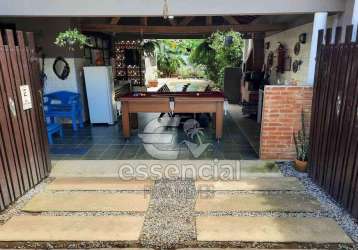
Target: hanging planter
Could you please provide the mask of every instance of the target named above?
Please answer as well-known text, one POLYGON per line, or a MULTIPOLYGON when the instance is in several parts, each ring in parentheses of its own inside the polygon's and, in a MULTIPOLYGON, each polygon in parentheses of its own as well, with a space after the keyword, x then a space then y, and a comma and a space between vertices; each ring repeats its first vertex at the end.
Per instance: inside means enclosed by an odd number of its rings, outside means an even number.
POLYGON ((155 40, 146 40, 142 41, 141 45, 143 50, 145 54, 145 55, 150 56, 154 56, 155 50, 159 45, 159 43, 155 40))
POLYGON ((73 29, 69 29, 65 31, 58 34, 54 43, 58 46, 61 47, 66 47, 70 50, 74 50, 76 48, 74 47, 79 47, 81 49, 85 46, 92 46, 89 41, 88 37, 84 35, 75 28, 73 29))

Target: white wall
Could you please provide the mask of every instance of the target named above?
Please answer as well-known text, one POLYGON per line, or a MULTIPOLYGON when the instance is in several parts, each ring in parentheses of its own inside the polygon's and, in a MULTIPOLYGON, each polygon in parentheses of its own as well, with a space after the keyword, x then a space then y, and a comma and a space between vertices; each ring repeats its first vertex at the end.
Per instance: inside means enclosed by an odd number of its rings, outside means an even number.
MULTIPOLYGON (((64 80, 62 80, 56 76, 53 70, 53 64, 56 58, 45 58, 44 71, 47 77, 45 84, 44 91, 46 94, 58 91, 68 91, 77 93, 81 94, 83 110, 86 111, 87 109, 84 99, 84 83, 83 72, 84 58, 64 58, 68 63, 70 68, 70 72, 68 78, 64 80)), ((83 112, 84 120, 88 120, 88 114, 85 112, 83 112)))
MULTIPOLYGON (((270 80, 271 84, 277 84, 279 80, 281 84, 288 82, 297 81, 301 85, 306 85, 309 63, 310 46, 312 37, 312 33, 313 23, 310 23, 303 25, 274 34, 269 36, 265 38, 265 43, 270 41, 270 49, 265 50, 265 64, 267 61, 268 52, 273 51, 275 55, 274 60, 274 64, 271 71, 271 75, 270 80), (276 50, 278 46, 278 42, 282 43, 287 50, 287 54, 292 58, 291 67, 291 71, 287 71, 282 74, 276 72, 275 68, 277 64, 276 50), (301 47, 299 55, 294 55, 294 47, 297 41, 298 43, 298 38, 301 33, 307 33, 307 39, 305 44, 301 44, 301 47), (303 62, 298 72, 294 73, 292 70, 292 63, 296 60, 302 60, 303 62)), ((327 26, 332 27, 334 16, 329 16, 327 22, 327 26)))
POLYGON ((47 77, 45 84, 45 87, 44 91, 46 94, 58 91, 69 91, 78 93, 78 88, 76 71, 75 66, 75 58, 65 58, 65 59, 69 65, 70 69, 70 71, 69 75, 67 79, 63 80, 57 77, 53 70, 53 64, 55 60, 55 58, 45 58, 45 67, 44 71, 47 77))

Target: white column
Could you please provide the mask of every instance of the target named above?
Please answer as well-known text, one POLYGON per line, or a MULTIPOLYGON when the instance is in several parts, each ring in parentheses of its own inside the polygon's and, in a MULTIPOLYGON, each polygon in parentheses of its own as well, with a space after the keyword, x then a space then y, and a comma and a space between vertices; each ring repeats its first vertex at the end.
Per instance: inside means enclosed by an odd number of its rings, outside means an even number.
POLYGON ((352 16, 353 31, 352 34, 352 41, 356 41, 355 40, 357 34, 358 20, 358 0, 354 0, 354 4, 352 16))
POLYGON ((324 29, 326 29, 327 18, 328 14, 327 12, 319 12, 314 14, 314 18, 312 34, 311 46, 310 48, 309 65, 307 79, 307 84, 309 84, 313 85, 314 81, 315 70, 316 62, 317 46, 318 38, 318 34, 319 30, 324 29))

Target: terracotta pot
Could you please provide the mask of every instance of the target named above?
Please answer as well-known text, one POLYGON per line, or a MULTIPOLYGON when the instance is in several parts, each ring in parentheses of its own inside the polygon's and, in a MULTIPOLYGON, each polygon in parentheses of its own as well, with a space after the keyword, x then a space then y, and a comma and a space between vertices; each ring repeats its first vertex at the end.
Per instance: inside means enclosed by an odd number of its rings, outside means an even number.
POLYGON ((297 160, 293 161, 295 162, 295 169, 300 172, 306 172, 308 163, 307 161, 303 161, 295 159, 297 160))

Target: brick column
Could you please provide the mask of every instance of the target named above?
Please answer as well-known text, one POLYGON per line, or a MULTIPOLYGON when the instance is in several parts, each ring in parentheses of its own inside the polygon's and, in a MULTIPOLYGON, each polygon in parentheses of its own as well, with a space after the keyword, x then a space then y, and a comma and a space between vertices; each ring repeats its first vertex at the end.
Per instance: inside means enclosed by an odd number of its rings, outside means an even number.
POLYGON ((309 126, 311 113, 312 95, 313 90, 311 86, 265 86, 262 120, 261 126, 260 149, 260 159, 284 159, 293 160, 296 156, 293 138, 293 132, 295 132, 301 128, 301 111, 304 110, 307 133, 309 132, 309 126))

